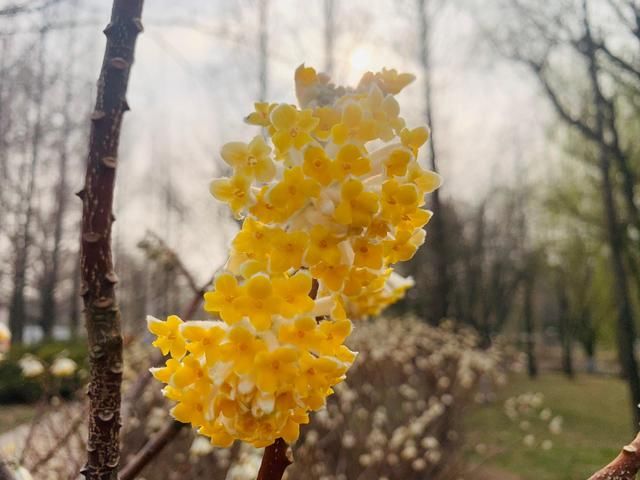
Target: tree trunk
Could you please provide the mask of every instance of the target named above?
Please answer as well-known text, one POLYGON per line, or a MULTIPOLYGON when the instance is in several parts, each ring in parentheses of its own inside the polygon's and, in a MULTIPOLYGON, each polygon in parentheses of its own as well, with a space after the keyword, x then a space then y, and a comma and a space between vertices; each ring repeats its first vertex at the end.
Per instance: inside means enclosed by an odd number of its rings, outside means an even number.
POLYGON ((70 302, 69 309, 69 330, 71 339, 77 339, 79 336, 79 332, 80 306, 79 306, 81 282, 80 267, 80 255, 77 255, 77 260, 74 264, 72 275, 73 280, 72 285, 72 290, 69 302, 70 302))
POLYGON ((570 379, 574 379, 573 356, 572 354, 573 340, 569 304, 566 288, 563 283, 563 278, 558 283, 557 287, 559 313, 558 314, 558 324, 559 334, 562 350, 562 372, 570 379))
POLYGON ((28 173, 27 186, 21 201, 25 206, 24 216, 19 228, 19 233, 15 236, 13 287, 9 311, 9 327, 12 333, 13 342, 19 343, 23 341, 26 318, 25 291, 27 269, 31 244, 31 228, 34 206, 34 196, 38 165, 40 160, 40 146, 42 134, 44 85, 46 70, 44 58, 46 43, 46 36, 47 30, 44 26, 41 31, 37 62, 38 68, 38 73, 33 101, 36 109, 33 130, 31 140, 31 160, 28 173))
POLYGON ((120 458, 119 443, 121 388, 123 366, 120 315, 115 293, 117 277, 113 269, 111 237, 113 198, 119 139, 123 113, 128 110, 126 94, 137 36, 142 30, 141 17, 143 0, 114 0, 110 22, 104 30, 107 40, 105 53, 98 83, 97 99, 92 119, 87 166, 84 188, 79 194, 83 204, 81 239, 81 256, 82 294, 84 302, 90 361, 89 408, 89 429, 87 447, 88 459, 81 473, 89 480, 116 480, 120 458))
MULTIPOLYGON (((431 318, 432 323, 436 323, 448 316, 450 288, 448 265, 448 251, 446 241, 446 228, 444 214, 440 197, 440 189, 436 189, 431 195, 432 205, 435 215, 430 223, 431 229, 432 249, 435 256, 436 278, 436 283, 433 294, 434 304, 434 312, 428 312, 427 318, 431 318)), ((431 132, 429 144, 430 169, 435 172, 439 172, 436 156, 436 150, 433 137, 434 129, 434 123, 431 80, 429 15, 426 10, 426 0, 417 0, 417 4, 420 26, 420 57, 424 86, 425 104, 425 117, 431 132)))
POLYGON ((527 370, 530 378, 536 378, 538 374, 538 368, 536 355, 535 332, 533 312, 534 277, 533 272, 527 272, 524 282, 523 299, 523 311, 525 342, 525 350, 527 358, 527 370))
MULTIPOLYGON (((61 132, 60 148, 58 162, 58 169, 59 177, 55 192, 56 206, 53 219, 54 227, 51 252, 51 267, 44 279, 41 303, 41 319, 40 323, 43 331, 44 339, 52 338, 52 332, 57 320, 57 313, 55 296, 60 266, 60 252, 68 201, 68 168, 69 148, 72 125, 71 111, 74 91, 73 86, 73 54, 66 65, 65 95, 64 96, 63 121, 61 132)), ((72 52, 76 36, 70 32, 67 47, 68 51, 72 52)))

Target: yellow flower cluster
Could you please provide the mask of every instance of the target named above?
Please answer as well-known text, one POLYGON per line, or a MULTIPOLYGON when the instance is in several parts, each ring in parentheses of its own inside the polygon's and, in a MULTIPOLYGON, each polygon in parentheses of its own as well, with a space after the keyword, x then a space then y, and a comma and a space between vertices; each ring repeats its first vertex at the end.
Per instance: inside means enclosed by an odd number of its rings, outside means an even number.
POLYGON ((300 108, 287 104, 256 103, 246 122, 262 127, 268 140, 260 134, 248 143, 232 142, 223 146, 221 156, 233 170, 232 177, 213 180, 210 191, 217 199, 227 203, 238 219, 243 219, 242 227, 234 239, 225 271, 217 276, 214 290, 205 294, 205 310, 219 316, 219 321, 183 321, 172 315, 165 322, 149 317, 149 329, 158 337, 154 344, 170 357, 164 367, 153 370, 154 377, 165 383, 164 396, 177 402, 171 413, 177 420, 190 423, 217 445, 227 446, 237 438, 259 447, 269 445, 279 436, 290 442, 297 440, 300 424, 308 422, 308 412, 322 408, 334 385, 342 381, 356 354, 343 345, 352 328, 350 318, 373 315, 400 298, 413 282, 393 272, 391 265, 411 258, 426 236, 423 228, 432 214, 423 208, 425 195, 441 184, 437 174, 424 170, 417 162, 418 149, 429 139, 427 127, 407 128, 395 97, 415 77, 392 70, 365 74, 355 90, 334 86, 326 76, 301 65, 294 76, 300 108))

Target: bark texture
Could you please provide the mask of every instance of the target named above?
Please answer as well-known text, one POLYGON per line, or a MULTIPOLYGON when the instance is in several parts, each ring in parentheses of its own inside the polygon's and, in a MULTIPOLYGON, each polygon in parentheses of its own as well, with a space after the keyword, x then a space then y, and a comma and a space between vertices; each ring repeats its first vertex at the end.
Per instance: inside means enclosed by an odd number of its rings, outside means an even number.
POLYGON ((83 202, 81 237, 81 267, 82 285, 81 292, 84 301, 91 370, 88 395, 90 408, 87 450, 87 462, 81 473, 89 480, 116 480, 120 457, 119 438, 122 369, 122 341, 120 315, 115 294, 116 275, 113 268, 111 245, 112 207, 120 130, 123 113, 129 109, 125 98, 137 35, 142 31, 141 14, 144 0, 114 0, 110 22, 104 30, 107 39, 106 48, 98 84, 96 105, 92 117, 89 152, 84 189, 78 194, 83 202))

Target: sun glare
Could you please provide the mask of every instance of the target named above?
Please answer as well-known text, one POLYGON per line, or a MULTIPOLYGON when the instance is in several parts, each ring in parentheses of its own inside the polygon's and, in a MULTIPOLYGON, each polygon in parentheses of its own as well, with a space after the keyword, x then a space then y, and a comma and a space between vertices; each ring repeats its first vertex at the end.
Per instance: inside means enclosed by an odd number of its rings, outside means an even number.
POLYGON ((352 53, 350 58, 351 68, 357 72, 361 73, 370 68, 371 61, 372 57, 370 48, 365 47, 357 47, 352 53))

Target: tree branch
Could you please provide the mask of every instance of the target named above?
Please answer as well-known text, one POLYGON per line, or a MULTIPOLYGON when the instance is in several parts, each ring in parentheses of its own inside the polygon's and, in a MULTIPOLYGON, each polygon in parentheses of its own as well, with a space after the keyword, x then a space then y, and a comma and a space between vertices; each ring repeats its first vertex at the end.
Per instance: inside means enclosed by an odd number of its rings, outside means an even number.
POLYGON ((172 419, 153 437, 138 451, 131 461, 121 470, 119 480, 133 480, 153 458, 157 456, 167 444, 171 442, 179 432, 185 424, 179 422, 172 419))
POLYGON ((588 480, 634 480, 640 468, 640 432, 631 443, 623 447, 621 452, 613 461, 590 477, 588 480))
POLYGON ((292 464, 293 460, 291 449, 282 438, 278 438, 273 444, 266 447, 264 453, 261 465, 256 480, 281 480, 284 473, 287 467, 292 464))
POLYGON ((123 115, 129 108, 125 99, 137 36, 142 30, 141 17, 143 0, 114 0, 110 22, 104 30, 107 40, 103 62, 99 78, 96 105, 93 113, 84 189, 78 195, 83 201, 81 244, 81 259, 82 289, 88 338, 90 368, 89 399, 89 427, 87 447, 87 462, 81 473, 89 480, 116 480, 120 457, 120 444, 119 440, 121 391, 123 365, 122 352, 123 345, 119 311, 115 293, 115 285, 118 279, 113 269, 111 242, 112 211, 119 140, 123 115))
POLYGON ((617 65, 619 68, 633 75, 640 80, 640 68, 634 66, 630 63, 618 55, 612 52, 606 45, 603 41, 597 43, 597 48, 605 54, 607 58, 609 58, 613 64, 617 65))

